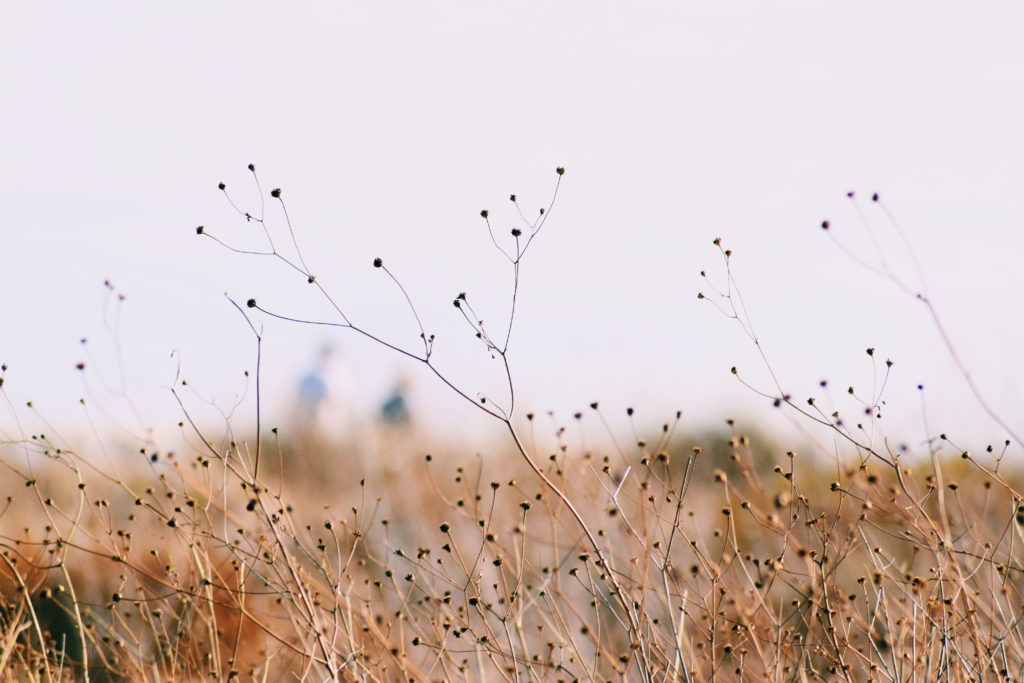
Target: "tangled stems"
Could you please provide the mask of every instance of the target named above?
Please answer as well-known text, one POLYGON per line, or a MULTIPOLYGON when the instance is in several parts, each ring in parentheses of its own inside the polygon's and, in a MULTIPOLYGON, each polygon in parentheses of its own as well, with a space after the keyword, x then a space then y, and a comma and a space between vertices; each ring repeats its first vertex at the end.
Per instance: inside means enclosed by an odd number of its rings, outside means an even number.
MULTIPOLYGON (((516 394, 508 354, 517 310, 522 260, 549 217, 556 201, 564 169, 556 168, 557 181, 550 200, 531 220, 523 211, 516 195, 511 195, 510 200, 524 226, 511 228, 512 249, 506 249, 499 242, 487 210, 480 211, 494 246, 512 267, 512 293, 507 327, 500 344, 493 339, 472 307, 466 294, 461 292, 452 303, 493 356, 501 359, 508 390, 507 410, 481 393, 474 396, 450 380, 432 361, 435 336, 428 333, 408 291, 380 257, 373 260, 373 266, 383 271, 399 290, 412 312, 423 347, 422 353, 409 350, 386 340, 353 322, 310 270, 302 254, 280 189, 271 190, 271 197, 279 203, 295 255, 287 257, 275 245, 265 216, 262 191, 254 167, 249 165, 261 199, 259 215, 242 210, 228 194, 223 182, 218 186, 234 210, 249 222, 257 222, 263 229, 268 247, 262 250, 239 249, 212 235, 202 226, 196 229, 197 234, 208 237, 229 250, 239 254, 274 258, 305 277, 320 293, 341 318, 340 322, 311 320, 277 313, 262 306, 252 297, 246 303, 248 308, 257 310, 269 317, 293 323, 348 329, 401 355, 425 365, 443 383, 459 396, 504 425, 508 431, 517 451, 531 470, 567 509, 596 555, 602 578, 626 615, 632 648, 642 651, 637 660, 643 680, 652 680, 647 668, 646 644, 636 602, 627 594, 596 537, 565 491, 546 474, 526 448, 513 423, 516 405, 516 394)), ((253 482, 259 466, 259 446, 257 448, 253 482)), ((261 335, 246 317, 259 341, 261 335)))

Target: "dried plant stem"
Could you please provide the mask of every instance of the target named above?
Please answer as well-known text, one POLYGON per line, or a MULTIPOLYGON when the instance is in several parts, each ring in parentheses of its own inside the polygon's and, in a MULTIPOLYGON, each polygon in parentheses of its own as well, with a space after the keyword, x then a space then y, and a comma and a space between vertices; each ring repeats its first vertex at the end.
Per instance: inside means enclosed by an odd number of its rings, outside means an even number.
MULTIPOLYGON (((505 420, 506 426, 517 450, 537 477, 548 487, 569 511, 586 537, 589 544, 597 556, 603 575, 608 582, 616 599, 626 613, 632 637, 637 639, 637 646, 646 653, 646 643, 632 599, 626 593, 616 575, 615 569, 609 562, 600 544, 582 516, 564 491, 547 476, 528 453, 518 434, 510 422, 505 420)), ((650 680, 650 675, 646 670, 646 655, 638 659, 644 680, 650 680)))

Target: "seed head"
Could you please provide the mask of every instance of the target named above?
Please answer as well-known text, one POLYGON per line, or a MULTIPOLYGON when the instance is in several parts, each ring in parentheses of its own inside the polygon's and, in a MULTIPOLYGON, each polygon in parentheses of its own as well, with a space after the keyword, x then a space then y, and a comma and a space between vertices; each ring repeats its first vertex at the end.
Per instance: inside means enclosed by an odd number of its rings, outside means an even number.
POLYGON ((271 196, 274 198, 280 198, 281 194, 281 189, 279 188, 274 188, 271 192, 271 196))
POLYGON ((222 191, 226 189, 226 187, 225 183, 221 182, 218 185, 218 189, 222 191))
POLYGON ((246 304, 248 308, 252 308, 256 307, 256 300, 253 298, 251 298, 247 300, 246 304))
POLYGON ((383 266, 383 262, 381 258, 378 257, 373 260, 373 266, 376 268, 380 268, 383 266))
POLYGON ((196 235, 200 235, 204 234, 204 226, 201 225, 196 228, 196 235))
POLYGON ((556 170, 556 174, 560 176, 564 175, 565 171, 564 167, 557 167, 556 170))

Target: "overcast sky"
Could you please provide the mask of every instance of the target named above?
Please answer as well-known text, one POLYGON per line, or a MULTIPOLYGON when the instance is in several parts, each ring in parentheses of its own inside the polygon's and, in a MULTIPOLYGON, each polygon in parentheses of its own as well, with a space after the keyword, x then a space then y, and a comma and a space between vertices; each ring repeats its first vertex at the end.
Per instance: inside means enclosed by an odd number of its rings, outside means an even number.
MULTIPOLYGON (((906 234, 949 334, 987 397, 1018 430, 1022 427, 1024 160, 1024 9, 1011 2, 575 2, 173 3, 6 3, 0 32, 2 257, 0 272, 0 360, 9 364, 5 389, 17 402, 32 399, 53 419, 72 420, 82 393, 116 404, 118 362, 111 340, 118 338, 129 393, 148 425, 176 423, 178 412, 167 391, 178 364, 201 396, 228 409, 254 362, 250 332, 222 294, 253 298, 282 313, 323 318, 330 313, 304 280, 278 262, 233 254, 194 234, 197 224, 241 247, 262 247, 256 227, 238 218, 216 187, 224 181, 242 209, 259 209, 246 164, 255 162, 264 188, 281 187, 309 268, 355 320, 396 343, 415 349, 418 331, 400 294, 370 262, 379 255, 406 286, 437 345, 437 362, 468 390, 501 397, 502 377, 450 303, 463 290, 492 327, 507 317, 512 273, 492 245, 478 212, 487 207, 501 236, 522 223, 507 200, 513 192, 530 212, 549 201, 557 165, 567 168, 556 207, 523 266, 518 324, 510 354, 523 408, 571 412, 596 399, 615 412, 633 406, 654 421, 682 409, 694 425, 736 414, 772 424, 771 409, 729 374, 734 364, 756 385, 771 388, 755 349, 737 326, 695 295, 706 288, 698 273, 723 274, 715 236, 735 251, 733 269, 761 342, 785 388, 799 398, 818 393, 820 378, 869 396, 874 378, 867 347, 896 362, 886 392, 889 432, 912 441, 945 430, 974 445, 1003 435, 977 408, 922 306, 842 253, 818 227, 824 218, 853 251, 875 265, 880 259, 846 192, 856 190, 886 263, 916 291, 922 286, 902 241, 870 194, 877 191, 906 234), (105 279, 126 296, 115 331, 105 279), (923 426, 918 383, 925 384, 929 428, 923 426), (89 358, 84 378, 73 365, 89 358)), ((352 366, 358 403, 369 412, 401 371, 412 374, 420 417, 447 430, 484 428, 472 407, 461 405, 413 364, 344 333, 265 321, 267 409, 282 415, 319 346, 332 341, 352 366)), ((269 204, 273 230, 284 226, 269 204)))

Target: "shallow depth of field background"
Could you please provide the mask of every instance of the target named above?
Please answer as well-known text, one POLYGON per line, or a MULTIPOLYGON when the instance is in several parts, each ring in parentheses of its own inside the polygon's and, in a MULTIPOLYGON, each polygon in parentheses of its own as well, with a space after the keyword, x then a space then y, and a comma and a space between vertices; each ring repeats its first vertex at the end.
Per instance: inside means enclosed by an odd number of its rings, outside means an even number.
MULTIPOLYGON (((511 353, 523 408, 571 413, 596 399, 615 411, 634 405, 652 425, 680 409, 693 426, 735 415, 764 423, 772 410, 729 376, 733 364, 764 381, 755 351, 734 326, 696 299, 700 269, 719 265, 710 240, 719 235, 736 251, 735 269, 759 333, 789 391, 809 395, 823 376, 840 386, 871 384, 866 346, 896 361, 885 419, 892 434, 916 443, 941 430, 979 441, 1005 436, 975 409, 923 309, 840 254, 817 227, 825 217, 859 254, 875 258, 845 191, 880 192, 907 232, 950 333, 986 394, 1012 417, 1021 397, 1023 201, 1024 58, 1017 32, 1023 10, 1009 3, 656 3, 350 3, 287 7, 241 2, 136 8, 112 5, 6 8, 0 35, 2 246, 0 360, 9 364, 7 391, 71 431, 84 428, 77 400, 85 394, 110 411, 110 429, 170 429, 180 417, 166 389, 179 365, 200 396, 228 411, 253 363, 249 333, 221 294, 254 298, 286 314, 321 315, 305 286, 277 264, 231 255, 193 234, 197 224, 245 243, 245 228, 215 188, 223 180, 240 202, 255 202, 245 165, 256 163, 266 187, 282 186, 311 267, 358 321, 398 342, 416 344, 405 303, 369 263, 380 255, 408 286, 437 342, 439 363, 475 392, 500 393, 502 378, 450 306, 452 295, 467 290, 494 324, 506 317, 509 274, 488 241, 478 210, 489 207, 502 233, 516 224, 506 197, 514 191, 528 208, 547 201, 557 164, 568 169, 555 213, 524 267, 519 325, 511 353), (108 279, 127 297, 116 325, 102 282, 108 279), (926 384, 927 429, 915 385, 926 384), (125 388, 114 378, 124 362, 125 388)), ((488 434, 489 425, 402 359, 349 336, 272 322, 266 328, 265 386, 268 420, 286 420, 298 380, 328 342, 350 363, 353 408, 369 416, 400 374, 409 372, 418 426, 443 438, 488 434)), ((910 261, 880 212, 864 207, 894 268, 914 280, 910 261)), ((252 421, 248 402, 235 415, 237 426, 252 421)))
MULTIPOLYGON (((5 8, 0 28, 0 471, 0 673, 26 680, 358 679, 788 679, 905 680, 916 675, 1008 681, 1024 677, 1024 464, 1020 459, 1024 282, 1019 263, 1024 244, 1024 49, 1018 36, 1024 9, 1007 3, 469 2, 284 5, 236 2, 5 8), (513 276, 480 219, 484 208, 504 245, 523 224, 508 195, 530 215, 547 203, 564 166, 557 203, 523 263, 509 357, 518 410, 509 424, 488 418, 411 361, 346 330, 290 324, 240 305, 248 299, 284 316, 338 321, 313 286, 278 261, 226 251, 210 235, 246 250, 265 248, 260 227, 235 211, 263 211, 248 164, 255 164, 264 192, 280 187, 309 269, 355 324, 404 349, 420 350, 419 330, 389 271, 402 282, 434 343, 433 364, 464 392, 507 407, 506 375, 451 304, 462 291, 499 341, 508 319, 513 276), (726 275, 716 237, 730 253, 741 323, 755 329, 760 347, 706 298, 726 275), (325 401, 313 417, 296 402, 323 348, 333 348, 325 401), (382 425, 382 405, 400 385, 412 420, 382 425), (262 330, 261 413, 256 410, 254 337, 240 311, 262 330), (921 291, 934 303, 941 326, 913 296, 921 291), (973 396, 956 361, 971 374, 984 401, 973 396), (870 270, 888 267, 906 291, 870 270)), ((294 256, 279 204, 267 198, 267 222, 284 254, 294 256)))

